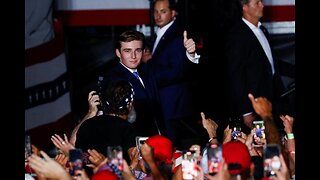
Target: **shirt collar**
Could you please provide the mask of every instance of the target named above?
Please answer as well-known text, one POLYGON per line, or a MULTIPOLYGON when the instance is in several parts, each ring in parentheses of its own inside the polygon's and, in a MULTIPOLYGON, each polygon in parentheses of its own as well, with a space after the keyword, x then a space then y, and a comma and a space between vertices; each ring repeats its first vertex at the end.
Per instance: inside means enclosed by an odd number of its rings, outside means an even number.
POLYGON ((158 28, 157 31, 157 37, 162 37, 163 35, 172 24, 173 24, 175 20, 174 18, 171 22, 161 28, 158 28))
POLYGON ((257 27, 250 22, 244 18, 241 19, 248 25, 251 30, 258 28, 262 25, 260 21, 258 23, 258 27, 257 27))
POLYGON ((121 62, 120 63, 120 64, 131 72, 131 73, 136 72, 137 72, 137 69, 131 69, 126 66, 121 62))

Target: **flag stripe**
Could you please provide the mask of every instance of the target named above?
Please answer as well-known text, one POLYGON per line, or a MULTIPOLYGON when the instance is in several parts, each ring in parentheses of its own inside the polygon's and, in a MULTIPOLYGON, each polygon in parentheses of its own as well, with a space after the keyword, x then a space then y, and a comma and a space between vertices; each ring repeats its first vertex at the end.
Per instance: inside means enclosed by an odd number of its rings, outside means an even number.
POLYGON ((67 0, 69 1, 63 0, 57 0, 56 3, 56 9, 61 10, 87 10, 92 9, 96 10, 101 9, 149 9, 150 4, 149 0, 116 0, 112 1, 108 0, 89 0, 91 1, 85 0, 67 0))
MULTIPOLYGON (((63 0, 57 0, 56 3, 56 9, 59 10, 86 10, 117 9, 149 9, 150 5, 150 1, 148 0, 118 0, 114 1, 106 0, 71 0, 67 1, 63 0)), ((295 0, 263 0, 263 4, 267 6, 270 6, 275 5, 273 6, 282 5, 295 5, 295 0)))
POLYGON ((294 34, 295 32, 295 21, 291 21, 287 22, 264 22, 263 24, 268 30, 270 34, 289 34, 287 33, 294 34))
POLYGON ((263 4, 266 6, 270 6, 274 5, 272 6, 283 5, 295 5, 295 0, 263 0, 263 4))
POLYGON ((25 109, 27 109, 46 103, 55 101, 57 99, 69 91, 69 83, 67 73, 66 73, 53 81, 49 82, 30 87, 25 89, 25 109))
MULTIPOLYGON (((146 24, 150 24, 150 17, 148 9, 133 9, 123 10, 125 9, 117 10, 78 10, 58 11, 57 16, 61 19, 63 23, 69 26, 90 26, 111 25, 129 25, 146 24)), ((268 22, 279 21, 295 21, 295 5, 280 5, 272 6, 265 6, 264 11, 264 15, 262 21, 268 22)))
POLYGON ((65 24, 69 26, 90 26, 111 25, 127 25, 146 24, 150 24, 149 11, 148 9, 135 9, 125 10, 121 9, 123 10, 84 10, 62 11, 58 11, 57 13, 57 17, 65 24))
POLYGON ((63 37, 61 36, 56 36, 54 39, 48 42, 42 44, 38 46, 25 50, 25 67, 28 67, 39 63, 43 63, 51 60, 64 52, 64 44, 63 37))
POLYGON ((25 130, 28 130, 36 127, 41 125, 56 121, 64 116, 70 112, 71 112, 70 97, 70 92, 66 93, 55 101, 53 102, 43 104, 30 109, 26 109, 25 112, 25 130))
POLYGON ((27 88, 40 84, 52 81, 63 75, 63 74, 67 72, 66 62, 65 55, 64 53, 61 54, 53 58, 49 61, 48 61, 41 63, 36 64, 32 66, 29 66, 25 68, 25 88, 27 88))
POLYGON ((287 5, 289 6, 265 6, 264 9, 264 14, 262 19, 261 20, 265 22, 285 21, 295 21, 295 6, 291 6, 287 5))

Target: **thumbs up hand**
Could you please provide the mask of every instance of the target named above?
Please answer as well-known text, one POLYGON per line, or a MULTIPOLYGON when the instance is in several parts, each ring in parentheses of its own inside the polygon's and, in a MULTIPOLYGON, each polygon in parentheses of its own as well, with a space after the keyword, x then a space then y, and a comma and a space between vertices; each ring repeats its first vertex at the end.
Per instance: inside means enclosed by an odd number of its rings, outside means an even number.
POLYGON ((196 49, 195 43, 193 39, 192 38, 188 39, 187 36, 187 31, 184 31, 183 33, 184 41, 183 39, 184 43, 184 46, 189 54, 193 56, 194 56, 196 49))

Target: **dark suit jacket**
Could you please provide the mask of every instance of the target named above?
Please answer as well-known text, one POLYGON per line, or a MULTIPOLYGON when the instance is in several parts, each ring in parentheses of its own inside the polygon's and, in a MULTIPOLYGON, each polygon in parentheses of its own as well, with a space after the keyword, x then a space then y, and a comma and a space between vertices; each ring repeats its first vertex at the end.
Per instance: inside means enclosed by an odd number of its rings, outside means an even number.
POLYGON ((134 91, 134 107, 137 113, 137 118, 135 123, 134 123, 137 129, 137 134, 141 136, 149 136, 153 135, 158 134, 155 122, 156 120, 159 126, 161 132, 163 130, 161 112, 159 100, 159 94, 157 89, 155 80, 153 76, 145 68, 144 64, 141 64, 138 69, 139 76, 143 81, 145 88, 141 83, 132 73, 121 64, 117 63, 112 69, 104 75, 103 82, 103 87, 107 87, 108 84, 112 81, 123 80, 127 80, 132 84, 134 91))
POLYGON ((190 84, 189 77, 192 73, 188 70, 192 67, 192 62, 188 61, 186 54, 186 50, 183 43, 183 31, 178 28, 177 21, 175 21, 167 30, 159 42, 152 56, 152 59, 147 63, 150 67, 155 76, 160 95, 161 103, 164 115, 164 119, 173 119, 178 118, 187 117, 192 114, 192 102, 190 84))
MULTIPOLYGON (((254 112, 252 105, 248 97, 248 93, 252 93, 256 97, 262 96, 267 98, 273 103, 276 97, 277 99, 283 91, 283 86, 280 78, 277 59, 273 53, 273 58, 275 70, 275 74, 273 76, 271 66, 265 53, 257 38, 249 27, 245 24, 243 20, 239 20, 231 29, 227 36, 226 47, 226 55, 228 62, 229 90, 230 106, 231 115, 239 116, 249 112, 254 112)), ((268 39, 268 34, 266 34, 268 39)))

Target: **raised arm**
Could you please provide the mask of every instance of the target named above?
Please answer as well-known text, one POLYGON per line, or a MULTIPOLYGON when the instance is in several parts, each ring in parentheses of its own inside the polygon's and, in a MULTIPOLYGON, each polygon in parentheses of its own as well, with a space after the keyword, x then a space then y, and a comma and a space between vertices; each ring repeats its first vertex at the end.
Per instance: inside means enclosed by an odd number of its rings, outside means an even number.
POLYGON ((96 91, 91 91, 88 96, 88 102, 89 108, 87 113, 84 117, 76 126, 73 130, 70 137, 70 143, 74 145, 75 145, 76 139, 76 134, 82 123, 88 119, 93 117, 97 115, 98 109, 98 107, 96 106, 100 105, 100 99, 98 95, 97 96, 96 91))
POLYGON ((266 140, 268 144, 277 144, 281 145, 280 135, 276 125, 273 118, 272 113, 272 104, 267 98, 263 97, 259 97, 255 98, 252 94, 249 93, 248 96, 256 113, 263 119, 265 126, 266 140))

